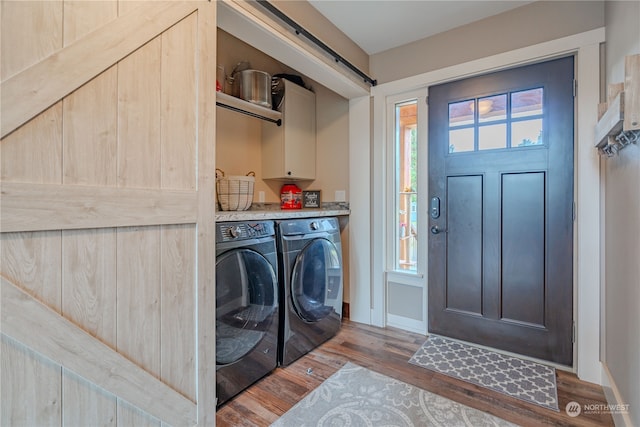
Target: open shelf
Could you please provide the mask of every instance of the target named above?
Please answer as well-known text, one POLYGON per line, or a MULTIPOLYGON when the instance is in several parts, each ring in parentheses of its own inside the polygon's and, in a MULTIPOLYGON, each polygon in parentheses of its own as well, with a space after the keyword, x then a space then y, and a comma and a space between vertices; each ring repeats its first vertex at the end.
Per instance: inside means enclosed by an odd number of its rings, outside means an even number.
POLYGON ((280 126, 282 122, 282 116, 281 112, 264 107, 224 93, 225 92, 216 92, 216 105, 227 109, 266 121, 272 122, 280 126))
POLYGON ((596 148, 602 148, 607 145, 609 137, 614 137, 620 133, 623 129, 624 115, 624 92, 622 92, 617 95, 613 101, 609 103, 608 107, 605 113, 598 122, 595 129, 595 134, 596 148))

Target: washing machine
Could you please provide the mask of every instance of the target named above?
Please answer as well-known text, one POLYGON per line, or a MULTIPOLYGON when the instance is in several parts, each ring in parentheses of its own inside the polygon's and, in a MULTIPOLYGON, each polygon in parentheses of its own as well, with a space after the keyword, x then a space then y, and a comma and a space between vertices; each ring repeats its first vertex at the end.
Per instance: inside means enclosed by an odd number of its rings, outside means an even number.
POLYGON ((278 276, 278 258, 274 223, 270 221, 222 222, 216 224, 216 375, 217 403, 218 407, 277 367, 279 319, 278 276))
POLYGON ((280 278, 280 316, 279 365, 286 366, 335 335, 340 329, 342 316, 343 288, 342 254, 339 224, 337 218, 327 218, 299 219, 276 221, 277 228, 280 278))

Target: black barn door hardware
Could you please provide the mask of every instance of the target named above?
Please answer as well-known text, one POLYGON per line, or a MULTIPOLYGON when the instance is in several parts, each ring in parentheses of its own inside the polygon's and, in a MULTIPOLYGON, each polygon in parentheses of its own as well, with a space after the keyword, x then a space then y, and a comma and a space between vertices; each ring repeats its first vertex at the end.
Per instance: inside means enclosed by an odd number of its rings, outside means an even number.
POLYGON ((292 19, 278 9, 266 0, 258 0, 256 2, 293 28, 298 35, 302 35, 333 57, 336 62, 343 64, 353 72, 363 78, 364 82, 376 86, 377 82, 378 81, 370 77, 331 48, 313 35, 292 19))

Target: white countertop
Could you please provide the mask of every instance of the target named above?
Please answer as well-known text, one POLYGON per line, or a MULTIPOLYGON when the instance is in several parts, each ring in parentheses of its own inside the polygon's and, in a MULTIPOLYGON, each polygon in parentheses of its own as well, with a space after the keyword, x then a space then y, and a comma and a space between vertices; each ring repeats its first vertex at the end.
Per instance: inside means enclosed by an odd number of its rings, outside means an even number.
POLYGON ((323 217, 344 216, 350 214, 350 210, 338 208, 334 209, 322 208, 324 209, 300 209, 278 210, 271 209, 261 210, 231 211, 216 211, 216 222, 253 220, 268 220, 277 219, 300 218, 323 217))

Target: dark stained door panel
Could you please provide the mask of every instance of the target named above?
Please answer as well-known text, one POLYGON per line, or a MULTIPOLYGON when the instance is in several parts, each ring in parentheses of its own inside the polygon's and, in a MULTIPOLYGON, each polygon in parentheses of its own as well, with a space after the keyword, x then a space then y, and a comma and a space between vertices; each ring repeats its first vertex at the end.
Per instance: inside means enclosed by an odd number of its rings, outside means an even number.
POLYGON ((573 70, 573 56, 430 87, 429 93, 429 196, 441 199, 441 212, 439 218, 430 218, 429 255, 429 331, 434 333, 567 365, 572 365, 573 277, 573 70))

